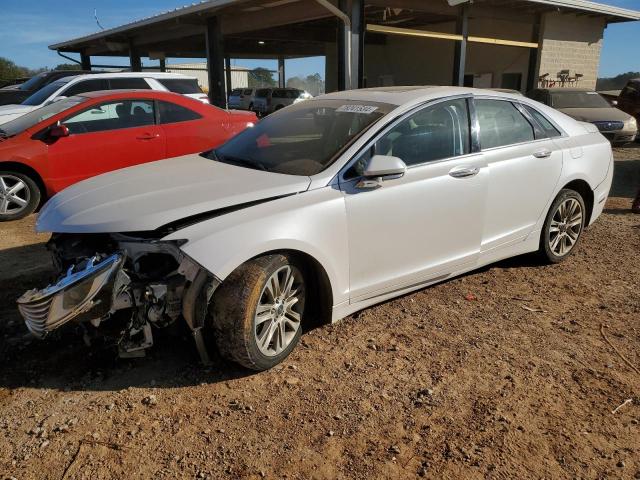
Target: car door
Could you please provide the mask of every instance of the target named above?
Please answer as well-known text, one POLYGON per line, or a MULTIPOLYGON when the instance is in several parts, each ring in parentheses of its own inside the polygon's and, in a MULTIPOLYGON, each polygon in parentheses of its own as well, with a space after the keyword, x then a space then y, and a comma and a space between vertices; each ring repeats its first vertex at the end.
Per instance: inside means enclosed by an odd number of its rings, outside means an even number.
POLYGON ((61 121, 69 130, 69 136, 60 138, 48 146, 48 156, 52 188, 57 191, 86 178, 117 169, 165 158, 165 140, 163 131, 155 122, 154 102, 150 100, 113 100, 92 106, 61 121))
MULTIPOLYGON (((487 163, 489 178, 485 220, 482 238, 482 253, 521 241, 531 233, 538 220, 544 213, 559 180, 562 168, 562 147, 552 139, 553 133, 542 131, 538 123, 515 103, 507 99, 485 98, 476 98, 474 102, 478 120, 480 137, 480 146, 487 163)), ((530 111, 544 117, 532 107, 530 111)), ((551 129, 556 128, 549 123, 551 129)), ((560 132, 555 130, 559 137, 560 132)))
POLYGON ((214 110, 205 118, 199 113, 185 106, 166 101, 158 101, 159 121, 166 140, 166 151, 167 158, 175 157, 192 153, 198 153, 212 148, 222 143, 228 136, 224 121, 227 115, 223 110, 214 110), (215 121, 215 116, 218 111, 221 117, 219 121, 215 121))
POLYGON ((425 106, 405 116, 384 131, 342 174, 340 188, 344 192, 349 234, 351 303, 431 281, 474 264, 479 255, 488 179, 484 161, 481 154, 471 152, 469 113, 466 98, 458 98, 425 106), (358 183, 368 159, 375 154, 396 156, 405 162, 407 170, 403 177, 384 181, 378 189, 359 188, 358 183))

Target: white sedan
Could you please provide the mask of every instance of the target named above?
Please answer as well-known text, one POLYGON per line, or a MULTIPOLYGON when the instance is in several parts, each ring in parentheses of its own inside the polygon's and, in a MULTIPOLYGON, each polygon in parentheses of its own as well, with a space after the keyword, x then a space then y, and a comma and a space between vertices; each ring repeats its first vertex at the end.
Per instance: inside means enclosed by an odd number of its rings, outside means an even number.
POLYGON ((84 324, 89 334, 105 333, 116 337, 122 356, 140 355, 153 344, 153 331, 183 317, 192 329, 201 358, 207 361, 206 331, 223 356, 254 370, 268 369, 286 358, 298 342, 303 328, 315 320, 335 321, 365 307, 453 277, 508 257, 536 251, 547 262, 561 262, 575 249, 584 228, 594 222, 601 213, 611 185, 613 169, 611 146, 593 125, 581 123, 530 99, 498 92, 449 87, 397 87, 342 92, 326 95, 282 109, 215 150, 120 170, 76 184, 51 199, 39 215, 37 231, 53 233, 50 248, 61 273, 57 283, 25 293, 17 302, 29 329, 39 338, 70 321, 84 324))

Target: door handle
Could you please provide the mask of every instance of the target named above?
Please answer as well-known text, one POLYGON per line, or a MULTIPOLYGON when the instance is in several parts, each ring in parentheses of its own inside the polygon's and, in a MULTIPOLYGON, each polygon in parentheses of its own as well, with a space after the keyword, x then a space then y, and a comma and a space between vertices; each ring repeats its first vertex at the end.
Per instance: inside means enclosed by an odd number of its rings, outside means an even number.
POLYGON ((533 153, 533 156, 537 158, 547 158, 551 156, 552 152, 551 150, 547 149, 542 149, 533 153))
POLYGON ((137 136, 136 138, 142 140, 150 140, 155 139, 159 137, 159 134, 153 134, 148 133, 137 136))
POLYGON ((479 167, 462 166, 452 168, 449 172, 449 176, 456 178, 463 178, 475 176, 479 173, 479 167))

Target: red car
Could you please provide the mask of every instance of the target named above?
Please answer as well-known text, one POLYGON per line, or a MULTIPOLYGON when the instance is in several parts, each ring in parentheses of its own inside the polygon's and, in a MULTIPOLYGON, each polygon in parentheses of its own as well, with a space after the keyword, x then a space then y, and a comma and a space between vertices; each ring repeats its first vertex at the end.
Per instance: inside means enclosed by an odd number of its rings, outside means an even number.
POLYGON ((0 125, 0 221, 19 219, 33 212, 42 201, 72 184, 92 176, 133 165, 209 150, 216 147, 258 120, 252 112, 226 111, 184 96, 168 92, 146 90, 85 93, 50 104, 9 122, 0 125))

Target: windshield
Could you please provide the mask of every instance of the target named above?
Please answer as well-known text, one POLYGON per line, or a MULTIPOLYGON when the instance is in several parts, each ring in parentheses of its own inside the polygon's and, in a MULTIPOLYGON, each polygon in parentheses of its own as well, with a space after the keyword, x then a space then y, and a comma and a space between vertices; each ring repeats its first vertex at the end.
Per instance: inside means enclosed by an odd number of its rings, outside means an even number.
POLYGON ((285 174, 310 176, 321 172, 331 164, 340 152, 357 138, 369 127, 392 109, 392 105, 382 103, 345 100, 310 100, 276 112, 260 122, 255 127, 247 129, 216 150, 203 154, 208 158, 245 167, 285 174))
POLYGON ((56 102, 34 110, 11 121, 2 124, 0 128, 6 136, 14 136, 35 125, 53 116, 86 100, 86 98, 78 97, 71 97, 66 99, 56 102))
POLYGON ((552 106, 557 109, 572 108, 611 108, 611 106, 605 99, 595 92, 568 91, 566 92, 551 92, 552 106))
POLYGON ((68 83, 68 80, 58 80, 47 85, 30 96, 22 102, 22 105, 34 106, 43 104, 49 97, 59 89, 68 83))
POLYGON ((20 85, 19 89, 22 90, 31 90, 35 88, 42 80, 46 75, 46 71, 36 75, 20 85))

